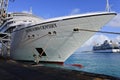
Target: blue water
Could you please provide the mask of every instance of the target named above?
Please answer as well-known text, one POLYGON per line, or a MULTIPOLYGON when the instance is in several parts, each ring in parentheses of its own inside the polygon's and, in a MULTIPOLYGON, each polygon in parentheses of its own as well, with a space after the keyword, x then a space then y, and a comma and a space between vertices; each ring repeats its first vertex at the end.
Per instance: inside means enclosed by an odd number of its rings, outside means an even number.
POLYGON ((66 68, 76 70, 89 72, 103 74, 109 75, 117 77, 120 77, 120 53, 76 53, 74 54, 69 58, 66 60, 65 64, 81 64, 85 67, 81 68, 80 68, 73 66, 63 66, 66 68))
POLYGON ((51 66, 69 69, 81 71, 83 71, 95 73, 108 75, 116 77, 119 77, 120 79, 120 53, 75 53, 67 59, 64 64, 64 66, 52 65, 48 65, 51 66), (83 68, 78 67, 74 66, 70 66, 69 64, 80 64, 84 66, 83 68))

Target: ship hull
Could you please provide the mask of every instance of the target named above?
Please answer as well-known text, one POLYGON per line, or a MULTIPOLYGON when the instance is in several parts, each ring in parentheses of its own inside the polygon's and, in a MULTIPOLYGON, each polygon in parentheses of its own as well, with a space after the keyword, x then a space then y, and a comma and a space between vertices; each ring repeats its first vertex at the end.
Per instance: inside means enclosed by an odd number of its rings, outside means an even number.
POLYGON ((25 28, 18 30, 14 31, 12 35, 12 38, 10 55, 13 59, 18 60, 30 61, 34 61, 38 60, 44 62, 56 62, 61 63, 63 62, 69 57, 85 42, 92 36, 96 33, 94 32, 90 32, 78 30, 74 30, 77 29, 82 29, 93 30, 97 31, 115 16, 115 14, 101 14, 97 15, 93 14, 95 15, 84 16, 80 17, 82 16, 73 17, 65 19, 53 21, 45 22, 25 28))
POLYGON ((96 53, 120 53, 120 49, 108 49, 104 50, 98 50, 92 52, 96 53))

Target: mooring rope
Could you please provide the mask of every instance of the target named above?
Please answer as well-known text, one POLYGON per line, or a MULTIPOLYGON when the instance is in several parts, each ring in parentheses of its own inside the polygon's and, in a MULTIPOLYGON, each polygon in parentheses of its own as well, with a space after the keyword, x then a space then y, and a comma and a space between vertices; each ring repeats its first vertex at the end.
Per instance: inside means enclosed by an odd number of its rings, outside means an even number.
POLYGON ((119 32, 115 32, 103 31, 98 31, 94 30, 82 29, 77 29, 81 31, 94 32, 102 33, 111 34, 115 34, 120 35, 120 33, 119 32))
POLYGON ((43 48, 43 50, 39 56, 41 57, 47 48, 51 40, 51 36, 49 40, 43 48))

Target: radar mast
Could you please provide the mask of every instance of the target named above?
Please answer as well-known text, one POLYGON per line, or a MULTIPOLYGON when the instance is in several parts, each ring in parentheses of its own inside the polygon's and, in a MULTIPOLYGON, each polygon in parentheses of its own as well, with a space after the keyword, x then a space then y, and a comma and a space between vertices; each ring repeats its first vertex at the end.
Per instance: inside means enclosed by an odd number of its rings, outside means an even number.
POLYGON ((107 4, 106 5, 106 11, 109 12, 111 11, 110 4, 109 5, 109 0, 106 0, 107 4))

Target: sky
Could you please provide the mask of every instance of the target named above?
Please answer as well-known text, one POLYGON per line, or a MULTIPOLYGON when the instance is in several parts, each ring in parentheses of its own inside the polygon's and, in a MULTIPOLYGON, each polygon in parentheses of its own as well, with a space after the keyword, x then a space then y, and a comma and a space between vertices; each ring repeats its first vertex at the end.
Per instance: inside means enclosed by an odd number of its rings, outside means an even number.
MULTIPOLYGON (((46 19, 51 18, 63 16, 78 14, 80 14, 92 12, 96 12, 105 11, 106 7, 106 0, 14 0, 16 1, 12 0, 9 2, 9 6, 8 11, 11 12, 22 12, 24 11, 29 12, 31 7, 32 9, 33 14, 46 19), (15 2, 12 2, 13 1, 15 2)), ((112 20, 101 29, 101 31, 107 31, 116 32, 120 32, 120 0, 109 0, 110 5, 111 9, 111 11, 115 11, 118 15, 112 20)), ((88 42, 85 43, 88 44, 91 42, 95 42, 92 40, 96 38, 97 35, 97 38, 102 36, 101 41, 105 39, 106 39, 106 37, 110 39, 118 39, 120 35, 104 34, 97 33, 97 34, 92 37, 88 42), (90 41, 91 40, 93 41, 90 41)))
MULTIPOLYGON (((93 12, 98 11, 105 11, 106 4, 106 0, 16 0, 13 2, 10 1, 9 4, 9 9, 7 10, 12 11, 16 11, 16 12, 20 11, 18 12, 25 11, 29 11, 30 7, 32 7, 33 11, 34 14, 40 16, 44 17, 45 18, 50 18, 55 17, 68 15, 72 14, 81 13, 93 12)), ((119 14, 120 10, 119 8, 120 6, 120 0, 111 0, 109 1, 111 6, 112 10, 118 12, 119 14)))

